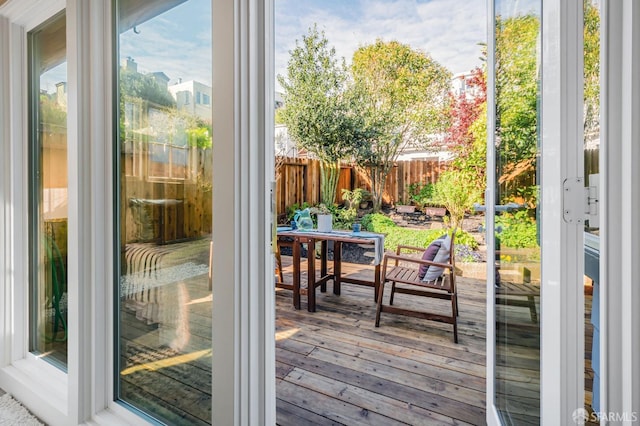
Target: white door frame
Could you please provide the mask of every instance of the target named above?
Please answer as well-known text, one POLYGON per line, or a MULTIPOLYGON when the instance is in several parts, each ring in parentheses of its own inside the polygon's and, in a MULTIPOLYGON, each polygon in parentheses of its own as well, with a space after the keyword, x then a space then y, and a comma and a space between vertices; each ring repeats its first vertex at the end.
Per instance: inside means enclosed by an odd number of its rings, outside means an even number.
MULTIPOLYGON (((558 0, 542 0, 541 31, 542 112, 540 121, 542 142, 540 171, 541 177, 541 310, 540 314, 541 334, 541 424, 571 424, 573 410, 583 406, 584 396, 584 298, 582 286, 584 269, 583 242, 583 220, 566 220, 564 210, 579 211, 583 206, 578 203, 579 197, 572 201, 564 196, 564 181, 582 176, 582 2, 566 2, 558 0)), ((495 404, 494 392, 495 358, 494 274, 492 261, 487 264, 487 424, 501 424, 495 404)), ((487 163, 488 189, 486 200, 488 206, 495 206, 494 185, 495 158, 492 157, 495 114, 493 51, 495 29, 493 0, 488 0, 489 37, 488 151, 487 163)), ((487 231, 488 253, 493 252, 493 211, 487 214, 487 231)))
POLYGON ((213 20, 213 110, 214 114, 213 175, 213 371, 213 424, 238 425, 275 424, 275 313, 273 257, 268 249, 271 237, 271 204, 270 191, 273 178, 273 84, 273 1, 245 0, 226 1, 212 0, 213 20))
POLYGON ((600 345, 602 377, 600 391, 602 412, 606 415, 620 416, 608 424, 631 424, 640 418, 640 289, 638 283, 640 275, 640 227, 637 216, 640 209, 640 126, 637 121, 640 116, 640 82, 638 78, 640 71, 640 3, 632 0, 620 0, 602 2, 601 87, 601 170, 602 192, 600 206, 602 218, 600 249, 601 297, 601 338, 600 345))
MULTIPOLYGON (((81 0, 11 0, 0 7, 0 68, 3 78, 0 85, 0 143, 6 155, 1 157, 0 208, 0 256, 0 384, 49 424, 76 424, 90 419, 103 424, 142 424, 147 422, 113 401, 114 314, 113 287, 113 180, 112 146, 113 62, 111 0, 88 2, 81 0), (65 7, 67 11, 67 26, 69 85, 69 254, 78 260, 69 272, 69 288, 76 292, 69 300, 69 363, 67 375, 28 353, 27 264, 27 111, 26 32, 65 7)), ((273 1, 243 0, 212 0, 214 45, 214 180, 213 215, 214 219, 213 296, 213 423, 233 425, 275 424, 275 365, 273 259, 268 247, 270 240, 270 183, 273 173, 273 1)))

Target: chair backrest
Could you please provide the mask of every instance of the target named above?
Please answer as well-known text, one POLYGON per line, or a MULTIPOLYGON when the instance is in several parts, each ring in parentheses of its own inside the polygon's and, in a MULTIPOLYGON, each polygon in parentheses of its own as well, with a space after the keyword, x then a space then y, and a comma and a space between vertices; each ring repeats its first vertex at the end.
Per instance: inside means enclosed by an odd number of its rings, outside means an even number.
POLYGON ((449 262, 450 264, 455 266, 455 236, 457 231, 457 227, 455 227, 452 232, 450 239, 451 240, 450 247, 450 255, 449 262))

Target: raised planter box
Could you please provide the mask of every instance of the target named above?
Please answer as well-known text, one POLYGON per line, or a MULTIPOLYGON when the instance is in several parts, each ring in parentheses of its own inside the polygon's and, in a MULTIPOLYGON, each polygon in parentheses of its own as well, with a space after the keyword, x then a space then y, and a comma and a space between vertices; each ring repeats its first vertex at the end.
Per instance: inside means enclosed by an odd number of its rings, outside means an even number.
POLYGON ((446 208, 440 207, 425 207, 424 212, 429 216, 444 217, 446 214, 446 208))
POLYGON ((410 205, 396 205, 396 213, 414 213, 416 209, 416 206, 410 205))

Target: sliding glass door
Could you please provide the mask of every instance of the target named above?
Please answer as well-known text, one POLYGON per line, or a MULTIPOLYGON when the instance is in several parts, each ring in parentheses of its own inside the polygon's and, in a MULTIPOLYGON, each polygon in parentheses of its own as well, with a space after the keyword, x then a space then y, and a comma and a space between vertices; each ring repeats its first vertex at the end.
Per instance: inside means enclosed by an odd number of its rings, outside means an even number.
POLYGON ((30 337, 29 350, 66 371, 67 367, 67 308, 68 304, 67 269, 68 186, 67 177, 67 89, 66 15, 62 12, 28 34, 29 57, 29 124, 30 135, 29 154, 29 257, 30 291, 30 337))
POLYGON ((495 141, 492 145, 495 175, 493 188, 495 192, 494 223, 495 254, 494 259, 495 324, 494 357, 494 402, 503 424, 538 424, 540 420, 540 277, 541 270, 540 231, 540 211, 543 207, 540 202, 540 108, 540 64, 541 2, 495 1, 495 44, 494 48, 495 68, 494 90, 495 98, 495 141))
POLYGON ((116 257, 118 261, 117 318, 116 391, 119 400, 163 422, 170 424, 207 424, 211 422, 212 296, 210 261, 212 222, 212 120, 211 0, 162 0, 151 2, 135 0, 118 0, 116 12, 118 56, 117 88, 118 96, 116 157, 117 219, 116 257))

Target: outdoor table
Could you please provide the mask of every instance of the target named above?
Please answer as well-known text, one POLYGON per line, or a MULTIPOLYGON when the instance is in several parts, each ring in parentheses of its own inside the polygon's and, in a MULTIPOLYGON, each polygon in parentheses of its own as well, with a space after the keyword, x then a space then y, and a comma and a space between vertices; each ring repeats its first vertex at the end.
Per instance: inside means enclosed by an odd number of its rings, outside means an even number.
POLYGON ((341 282, 374 287, 374 298, 377 302, 380 279, 380 270, 382 257, 384 250, 384 235, 378 233, 342 231, 320 232, 316 230, 289 230, 278 230, 277 235, 279 239, 288 237, 293 239, 292 253, 293 257, 293 304, 295 309, 300 309, 301 259, 301 244, 307 244, 307 270, 308 274, 307 303, 309 312, 316 312, 316 288, 320 287, 322 292, 326 292, 326 284, 328 280, 333 280, 333 292, 336 296, 341 294, 341 282), (374 261, 375 268, 373 281, 346 277, 342 276, 341 253, 343 243, 351 243, 375 246, 376 255, 374 261), (316 280, 315 248, 316 242, 321 242, 321 255, 320 278, 316 280), (333 241, 334 245, 333 258, 333 273, 329 273, 327 268, 328 246, 328 241, 333 241))

